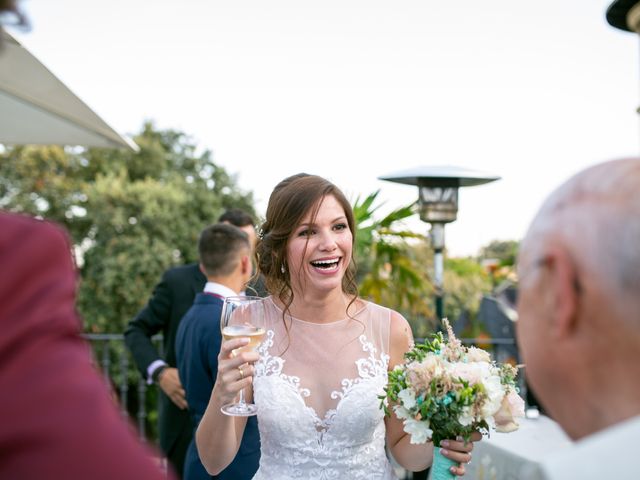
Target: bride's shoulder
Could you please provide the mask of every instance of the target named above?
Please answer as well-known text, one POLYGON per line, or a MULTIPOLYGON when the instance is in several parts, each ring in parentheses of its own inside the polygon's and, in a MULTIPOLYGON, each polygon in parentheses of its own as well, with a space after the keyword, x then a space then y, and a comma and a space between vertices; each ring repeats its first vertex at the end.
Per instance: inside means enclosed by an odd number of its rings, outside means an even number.
POLYGON ((394 310, 363 299, 357 299, 358 304, 357 311, 360 312, 367 312, 372 317, 378 317, 389 322, 390 330, 391 336, 398 331, 410 331, 410 327, 408 322, 401 314, 394 310))
POLYGON ((404 357, 404 353, 413 347, 414 342, 411 327, 403 315, 396 311, 386 307, 368 301, 362 300, 365 304, 370 317, 374 322, 386 322, 382 325, 388 324, 388 337, 389 353, 391 357, 391 363, 393 364, 402 362, 404 357))
POLYGON ((390 354, 390 360, 389 367, 392 368, 397 364, 401 363, 404 359, 404 354, 412 348, 414 343, 412 331, 409 323, 401 314, 393 310, 390 310, 390 334, 389 338, 390 354))
POLYGON ((357 309, 360 311, 367 309, 370 314, 374 314, 388 319, 390 325, 391 333, 399 329, 403 331, 408 329, 410 333, 410 326, 406 319, 399 312, 366 300, 358 299, 358 301, 364 306, 357 309))
POLYGON ((406 319, 399 313, 393 310, 390 310, 390 335, 391 343, 398 342, 409 344, 413 342, 413 337, 410 325, 406 319))

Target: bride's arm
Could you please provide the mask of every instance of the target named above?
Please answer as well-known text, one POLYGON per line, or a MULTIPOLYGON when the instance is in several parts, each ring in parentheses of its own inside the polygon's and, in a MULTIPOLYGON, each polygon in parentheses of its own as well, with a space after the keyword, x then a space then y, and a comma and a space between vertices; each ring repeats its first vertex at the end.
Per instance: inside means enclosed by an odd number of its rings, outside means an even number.
POLYGON ((247 417, 234 417, 223 414, 220 409, 225 404, 233 403, 241 389, 245 389, 245 394, 249 392, 248 399, 252 397, 251 388, 254 370, 253 363, 259 359, 258 353, 254 351, 243 352, 236 356, 231 356, 232 351, 247 344, 249 339, 240 339, 223 341, 218 359, 218 371, 217 376, 208 405, 195 433, 196 446, 202 463, 210 475, 217 475, 231 463, 237 454, 247 421, 247 417), (242 375, 239 367, 242 367, 242 375))
MULTIPOLYGON (((386 417, 386 436, 387 444, 395 460, 408 471, 422 471, 432 464, 434 451, 432 441, 424 444, 410 444, 410 435, 403 431, 403 423, 392 410, 390 417, 386 417)), ((413 345, 413 336, 408 322, 398 312, 392 312, 390 334, 390 355, 389 370, 404 362, 404 355, 413 345)), ((460 475, 465 474, 464 464, 470 461, 471 457, 469 453, 473 447, 472 443, 466 445, 462 442, 449 440, 443 455, 462 465, 455 467, 455 474, 460 475)), ((482 437, 478 434, 474 434, 471 440, 478 440, 482 437)))

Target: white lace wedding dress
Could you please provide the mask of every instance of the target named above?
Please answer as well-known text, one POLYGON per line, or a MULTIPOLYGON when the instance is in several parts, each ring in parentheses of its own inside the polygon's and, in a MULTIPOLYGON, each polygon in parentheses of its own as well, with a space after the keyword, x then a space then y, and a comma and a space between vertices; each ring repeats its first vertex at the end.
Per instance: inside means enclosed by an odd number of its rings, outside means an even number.
POLYGON ((254 382, 254 400, 259 408, 258 420, 261 439, 261 464, 253 480, 323 479, 396 479, 385 452, 385 423, 378 396, 386 385, 389 345, 390 310, 368 302, 353 317, 323 325, 287 317, 285 326, 281 310, 268 298, 265 302, 267 335, 260 349, 261 359, 256 366, 254 382))

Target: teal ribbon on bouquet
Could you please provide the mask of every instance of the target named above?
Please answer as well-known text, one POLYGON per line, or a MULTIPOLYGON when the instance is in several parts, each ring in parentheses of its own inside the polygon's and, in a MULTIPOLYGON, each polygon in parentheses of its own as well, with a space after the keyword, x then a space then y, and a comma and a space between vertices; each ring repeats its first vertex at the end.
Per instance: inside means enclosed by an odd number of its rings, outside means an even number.
POLYGON ((441 448, 435 446, 434 451, 434 458, 433 463, 431 469, 431 480, 451 480, 457 478, 451 471, 450 468, 458 464, 452 460, 445 457, 441 454, 441 448))

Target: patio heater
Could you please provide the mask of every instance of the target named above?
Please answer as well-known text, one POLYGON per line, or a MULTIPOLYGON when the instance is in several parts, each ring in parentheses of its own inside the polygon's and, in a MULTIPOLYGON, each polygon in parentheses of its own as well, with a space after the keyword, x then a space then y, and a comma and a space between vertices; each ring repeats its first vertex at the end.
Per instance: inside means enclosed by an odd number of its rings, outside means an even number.
POLYGON ((429 236, 434 255, 435 308, 438 319, 443 320, 443 277, 444 269, 445 225, 456 220, 458 208, 458 188, 484 184, 500 179, 500 177, 482 172, 453 166, 422 166, 392 173, 379 177, 379 179, 392 182, 417 186, 420 219, 430 224, 429 236))

